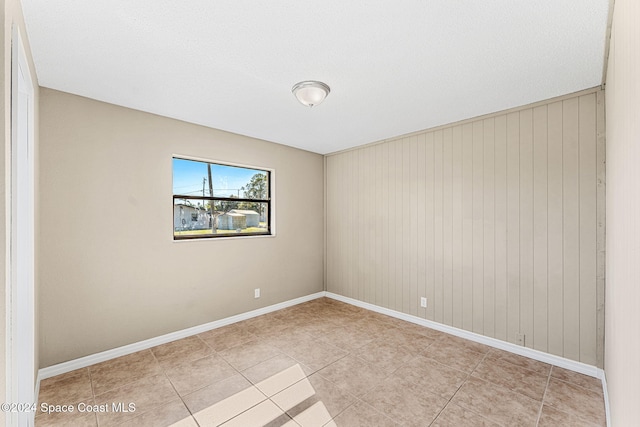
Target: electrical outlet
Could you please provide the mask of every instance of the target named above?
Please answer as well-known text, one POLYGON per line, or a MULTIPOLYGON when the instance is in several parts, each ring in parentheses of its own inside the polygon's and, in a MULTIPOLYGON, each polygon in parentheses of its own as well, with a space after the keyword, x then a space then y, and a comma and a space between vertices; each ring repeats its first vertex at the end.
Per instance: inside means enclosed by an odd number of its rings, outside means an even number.
POLYGON ((260 298, 261 294, 260 288, 256 288, 254 291, 254 298, 260 298))
POLYGON ((427 298, 425 297, 421 297, 421 299, 420 303, 421 307, 426 308, 427 306, 427 298))
POLYGON ((517 334, 516 335, 516 344, 521 346, 525 346, 525 334, 519 333, 517 334))

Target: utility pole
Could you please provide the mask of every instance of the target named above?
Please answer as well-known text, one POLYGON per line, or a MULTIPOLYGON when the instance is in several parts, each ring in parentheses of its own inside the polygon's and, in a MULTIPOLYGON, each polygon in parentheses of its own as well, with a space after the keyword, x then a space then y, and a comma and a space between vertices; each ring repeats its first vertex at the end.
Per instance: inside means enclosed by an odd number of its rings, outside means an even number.
POLYGON ((205 183, 207 179, 204 177, 203 176, 203 181, 202 194, 203 198, 205 195, 205 183))
MULTIPOLYGON (((211 213, 212 223, 212 233, 215 234, 217 233, 217 215, 214 214, 215 210, 214 201, 210 200, 211 213)), ((208 172, 209 192, 210 197, 213 197, 213 188, 212 181, 211 164, 207 163, 208 172)))

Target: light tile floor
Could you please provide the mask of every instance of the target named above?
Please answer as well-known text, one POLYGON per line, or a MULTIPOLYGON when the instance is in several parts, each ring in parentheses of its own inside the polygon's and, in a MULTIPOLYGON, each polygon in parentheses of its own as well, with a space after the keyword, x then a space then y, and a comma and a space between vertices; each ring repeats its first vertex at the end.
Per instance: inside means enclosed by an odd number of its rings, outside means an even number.
POLYGON ((38 408, 44 403, 53 413, 39 412, 36 417, 37 426, 242 426, 465 426, 605 426, 603 395, 600 380, 326 298, 322 298, 201 334, 101 363, 42 381, 38 408), (64 407, 54 405, 70 405, 74 412, 60 412, 64 407))

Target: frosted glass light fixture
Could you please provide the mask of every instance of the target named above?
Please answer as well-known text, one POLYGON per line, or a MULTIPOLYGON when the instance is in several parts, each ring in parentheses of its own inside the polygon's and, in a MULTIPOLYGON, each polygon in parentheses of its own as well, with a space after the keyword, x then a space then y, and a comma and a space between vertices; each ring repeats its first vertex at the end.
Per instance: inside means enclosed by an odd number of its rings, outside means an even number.
POLYGON ((294 85, 291 92, 295 95, 299 102, 308 107, 312 107, 321 103, 330 92, 330 87, 324 83, 317 81, 303 81, 294 85))

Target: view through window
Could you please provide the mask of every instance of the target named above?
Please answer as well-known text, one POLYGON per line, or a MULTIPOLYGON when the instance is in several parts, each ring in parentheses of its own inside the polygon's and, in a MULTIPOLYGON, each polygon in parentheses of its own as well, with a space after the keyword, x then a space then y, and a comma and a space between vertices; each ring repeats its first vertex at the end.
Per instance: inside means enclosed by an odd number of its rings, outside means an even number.
POLYGON ((260 169, 173 157, 173 208, 174 240, 187 239, 264 235, 271 235, 271 171, 260 169))

